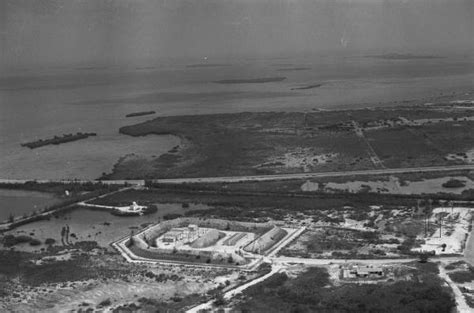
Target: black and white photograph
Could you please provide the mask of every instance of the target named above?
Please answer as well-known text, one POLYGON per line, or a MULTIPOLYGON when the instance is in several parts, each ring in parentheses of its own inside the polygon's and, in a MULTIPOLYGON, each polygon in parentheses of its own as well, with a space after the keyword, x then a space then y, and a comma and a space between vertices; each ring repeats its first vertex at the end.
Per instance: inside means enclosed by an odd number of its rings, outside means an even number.
POLYGON ((474 313, 474 0, 0 0, 0 312, 146 313, 474 313))

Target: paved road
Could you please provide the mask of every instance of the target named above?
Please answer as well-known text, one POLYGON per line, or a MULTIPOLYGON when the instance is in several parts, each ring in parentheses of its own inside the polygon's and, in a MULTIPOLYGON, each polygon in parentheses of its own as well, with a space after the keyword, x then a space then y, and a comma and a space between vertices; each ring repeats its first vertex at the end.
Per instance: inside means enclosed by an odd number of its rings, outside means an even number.
POLYGON ((35 179, 0 179, 0 184, 6 184, 4 183, 15 184, 24 184, 28 182, 34 181, 38 183, 60 183, 67 184, 78 183, 82 184, 87 183, 98 183, 100 182, 107 185, 123 185, 127 184, 129 185, 144 186, 144 180, 90 180, 68 179, 55 180, 35 179))
MULTIPOLYGON (((469 234, 468 238, 467 239, 465 248, 464 253, 465 260, 474 266, 474 230, 472 230, 469 234)), ((471 222, 473 225, 474 228, 474 220, 473 218, 471 222)), ((474 212, 472 213, 473 215, 474 213, 474 212)))
POLYGON ((307 173, 285 174, 267 175, 251 176, 241 176, 219 177, 191 178, 161 179, 156 179, 152 182, 159 183, 172 183, 176 184, 189 183, 217 183, 221 182, 226 183, 250 181, 266 181, 279 180, 302 179, 329 177, 354 176, 363 175, 397 174, 412 173, 440 172, 462 170, 474 170, 474 165, 456 165, 454 166, 439 166, 427 167, 405 168, 381 169, 376 169, 352 171, 326 172, 315 172, 307 173))
POLYGON ((456 307, 457 311, 462 313, 465 312, 472 312, 464 297, 464 296, 461 291, 458 287, 451 279, 447 274, 444 267, 443 266, 439 266, 439 270, 440 270, 439 276, 445 280, 448 285, 449 285, 453 292, 455 297, 456 307))
MULTIPOLYGON (((355 263, 362 264, 368 264, 372 265, 379 264, 388 264, 407 263, 417 261, 420 259, 416 258, 409 258, 403 259, 399 258, 387 259, 346 259, 348 260, 340 259, 316 259, 306 258, 290 257, 281 256, 277 257, 270 258, 273 264, 290 264, 288 263, 302 264, 318 266, 333 264, 355 263)), ((434 257, 429 260, 435 262, 440 261, 450 261, 450 262, 462 260, 462 257, 458 256, 448 256, 444 257, 434 257)))
MULTIPOLYGON (((282 270, 282 266, 273 266, 270 272, 256 279, 250 281, 245 284, 240 286, 225 293, 224 293, 223 297, 225 300, 229 300, 236 295, 240 293, 251 286, 261 282, 265 280, 276 273, 282 270)), ((186 311, 186 313, 196 313, 202 310, 208 310, 213 308, 214 299, 194 307, 191 309, 186 311)))
MULTIPOLYGON (((465 170, 474 170, 474 163, 467 165, 441 166, 428 167, 380 169, 375 169, 351 171, 325 172, 298 173, 292 174, 259 175, 251 176, 206 177, 198 178, 182 178, 160 179, 154 179, 153 182, 158 183, 183 184, 184 183, 226 183, 250 181, 269 181, 280 180, 303 179, 330 177, 357 176, 364 175, 375 175, 392 174, 415 173, 442 172, 465 170)), ((79 183, 100 182, 97 180, 48 180, 22 179, 0 179, 0 183, 16 183, 21 184, 33 180, 39 183, 57 182, 62 183, 79 183)), ((144 186, 145 180, 102 180, 101 182, 105 184, 126 184, 140 186, 144 186)))
POLYGON ((305 231, 306 227, 301 227, 285 238, 278 243, 276 247, 273 248, 267 256, 268 257, 274 257, 281 249, 287 245, 292 241, 299 236, 305 231))
MULTIPOLYGON (((109 192, 108 193, 97 196, 87 199, 83 201, 74 202, 74 203, 63 206, 60 207, 54 210, 49 211, 38 214, 38 216, 48 216, 54 213, 64 209, 78 205, 80 205, 85 202, 91 201, 105 197, 113 194, 116 193, 127 190, 133 188, 131 187, 125 187, 118 190, 109 192)), ((6 230, 10 229, 12 223, 8 222, 4 223, 0 223, 0 230, 6 230)), ((17 223, 32 218, 29 216, 25 218, 21 217, 17 218, 15 218, 14 223, 17 223)))
POLYGON ((403 259, 397 258, 399 259, 350 259, 346 260, 342 259, 317 259, 307 258, 289 257, 279 256, 279 257, 270 258, 274 264, 286 264, 290 263, 311 265, 318 266, 333 264, 355 263, 362 264, 381 264, 402 263, 406 263, 411 262, 419 260, 415 258, 403 259))

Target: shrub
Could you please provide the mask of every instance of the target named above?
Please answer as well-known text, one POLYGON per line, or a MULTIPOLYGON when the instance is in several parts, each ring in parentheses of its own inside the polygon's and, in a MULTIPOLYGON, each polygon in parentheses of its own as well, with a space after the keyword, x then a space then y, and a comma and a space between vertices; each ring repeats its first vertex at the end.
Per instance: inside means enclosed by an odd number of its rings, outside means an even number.
POLYGON ((181 217, 182 217, 182 215, 178 213, 167 213, 169 214, 165 214, 163 217, 164 220, 170 220, 175 219, 181 217))
POLYGON ((150 205, 145 208, 143 213, 146 215, 156 213, 158 211, 158 207, 155 205, 150 205))
POLYGON ((31 246, 36 246, 41 245, 41 241, 37 239, 31 239, 29 243, 31 246))
POLYGON ((29 236, 23 235, 18 236, 10 235, 6 235, 3 239, 3 245, 6 247, 10 247, 14 246, 18 244, 24 243, 28 243, 32 241, 34 239, 29 236))
POLYGON ((442 187, 447 188, 460 188, 465 187, 465 181, 460 180, 456 179, 451 179, 446 182, 442 184, 442 187))
POLYGON ((214 303, 214 305, 218 306, 222 306, 226 304, 226 301, 223 296, 222 293, 218 293, 215 298, 214 303))
POLYGON ((104 300, 97 305, 100 307, 106 307, 111 305, 111 300, 109 299, 105 299, 107 300, 104 300))
POLYGON ((472 269, 464 271, 457 271, 450 273, 449 272, 449 276, 454 282, 459 283, 463 283, 470 282, 474 280, 474 270, 472 269))
POLYGON ((445 269, 448 270, 453 270, 457 268, 458 266, 462 266, 464 263, 465 265, 464 261, 458 261, 451 263, 445 266, 445 269))

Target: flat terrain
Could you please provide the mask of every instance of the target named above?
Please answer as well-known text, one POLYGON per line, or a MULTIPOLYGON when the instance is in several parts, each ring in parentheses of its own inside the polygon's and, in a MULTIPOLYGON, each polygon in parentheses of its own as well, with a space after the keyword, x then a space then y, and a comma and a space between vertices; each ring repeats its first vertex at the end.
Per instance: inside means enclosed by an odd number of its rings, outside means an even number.
POLYGON ((454 158, 450 155, 468 155, 473 148, 474 134, 471 130, 474 126, 474 119, 469 109, 453 109, 449 106, 439 105, 433 108, 427 106, 385 109, 299 113, 271 112, 161 117, 135 125, 120 128, 120 133, 132 136, 161 135, 168 134, 180 137, 183 142, 165 154, 153 159, 126 159, 116 164, 111 174, 103 177, 109 179, 124 179, 258 175, 380 169, 389 168, 464 165, 472 164, 472 160, 467 157, 454 158))
POLYGON ((424 264, 428 266, 421 266, 415 263, 410 266, 397 266, 389 268, 384 268, 385 275, 390 275, 392 282, 388 284, 385 279, 375 280, 360 284, 342 281, 338 276, 341 269, 331 267, 325 268, 294 269, 285 273, 277 273, 266 280, 247 289, 239 300, 235 300, 230 304, 237 310, 249 310, 253 312, 287 312, 291 311, 304 312, 431 312, 448 312, 456 306, 454 300, 451 296, 449 288, 444 287, 442 280, 436 276, 437 268, 436 264, 424 264))
MULTIPOLYGON (((4 278, 0 283, 0 309, 8 311, 33 311, 50 310, 57 311, 113 308, 119 311, 183 311, 202 303, 244 309, 252 308, 254 312, 279 311, 286 312, 291 308, 309 309, 326 308, 330 311, 345 310, 350 304, 383 312, 390 306, 426 308, 430 312, 448 312, 454 304, 449 290, 438 277, 438 267, 433 263, 424 264, 412 261, 418 258, 420 248, 437 250, 433 261, 447 262, 470 261, 460 255, 470 229, 471 208, 442 206, 443 201, 417 201, 421 196, 353 193, 333 193, 293 194, 279 191, 287 182, 270 182, 264 184, 260 192, 252 191, 252 183, 242 183, 240 191, 221 185, 219 189, 212 189, 210 185, 180 185, 163 188, 128 189, 93 201, 108 204, 124 203, 136 200, 157 205, 158 211, 149 216, 129 217, 114 217, 107 212, 78 210, 62 213, 48 220, 34 222, 4 233, 0 240, 4 244, 0 254, 0 273, 4 278), (231 221, 249 221, 252 228, 259 222, 269 221, 281 227, 300 228, 303 233, 288 240, 282 249, 265 257, 272 262, 245 273, 236 269, 204 269, 189 265, 159 264, 155 267, 127 262, 110 247, 110 243, 154 222, 173 219, 180 216, 193 217, 206 223, 212 218, 224 218, 231 221), (382 274, 363 278, 346 275, 355 266, 382 267, 382 274), (443 218, 443 237, 439 240, 437 220, 443 218), (389 297, 396 302, 379 301, 379 297, 389 297), (415 298, 406 289, 421 294, 415 298), (277 186, 275 192, 271 193, 271 185, 277 186), (64 227, 69 235, 63 236, 64 227), (454 253, 458 256, 442 256, 454 253)), ((446 267, 439 275, 447 280, 455 295, 458 308, 468 308, 472 301, 468 287, 472 280, 472 269, 469 265, 456 263, 455 267, 446 267)))
POLYGON ((215 289, 226 280, 236 282, 231 287, 238 283, 237 274, 227 270, 203 270, 164 266, 154 268, 125 262, 120 255, 112 254, 90 242, 83 242, 67 247, 51 247, 47 252, 32 254, 10 251, 0 251, 0 259, 2 280, 0 284, 0 310, 6 312, 55 312, 95 310, 103 310, 107 308, 122 308, 121 312, 131 312, 140 309, 144 312, 168 311, 173 312, 181 311, 188 305, 206 298, 206 293, 215 289))

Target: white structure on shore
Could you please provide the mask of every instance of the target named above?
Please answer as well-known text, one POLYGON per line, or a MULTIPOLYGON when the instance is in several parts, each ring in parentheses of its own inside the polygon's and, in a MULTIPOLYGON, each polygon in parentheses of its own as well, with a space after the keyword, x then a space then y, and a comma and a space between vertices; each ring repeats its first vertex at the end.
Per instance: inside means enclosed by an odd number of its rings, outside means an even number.
POLYGON ((129 211, 134 212, 136 212, 141 211, 143 207, 138 205, 135 201, 133 201, 129 208, 129 211))
POLYGON ((146 206, 144 206, 138 205, 134 200, 130 206, 120 207, 116 207, 116 209, 122 212, 129 213, 134 213, 143 214, 144 209, 146 209, 146 206))

